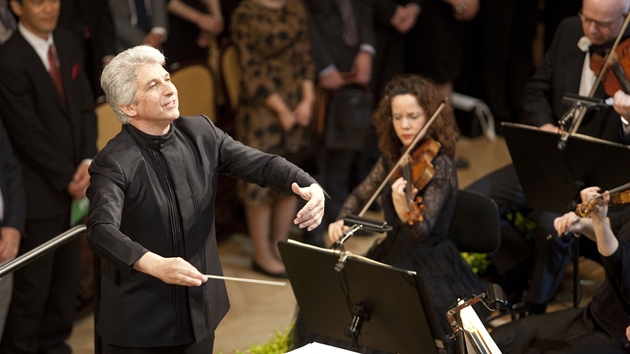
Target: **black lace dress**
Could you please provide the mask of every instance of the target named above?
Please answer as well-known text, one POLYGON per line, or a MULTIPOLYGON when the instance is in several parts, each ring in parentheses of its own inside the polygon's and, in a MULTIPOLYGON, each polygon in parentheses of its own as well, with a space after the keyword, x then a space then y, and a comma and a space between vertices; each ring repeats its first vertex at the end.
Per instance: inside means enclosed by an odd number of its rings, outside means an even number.
MULTIPOLYGON (((436 171, 431 180, 424 189, 419 192, 422 197, 425 208, 423 221, 409 225, 398 218, 393 205, 391 194, 391 181, 387 182, 381 193, 381 204, 385 219, 393 228, 380 243, 374 245, 366 256, 370 258, 403 269, 413 270, 423 277, 439 326, 445 335, 453 334, 446 318, 446 311, 457 302, 458 298, 469 298, 474 294, 478 294, 486 288, 484 283, 473 273, 469 265, 464 261, 454 243, 449 239, 448 234, 458 190, 458 182, 454 161, 440 150, 432 163, 436 171)), ((391 169, 392 163, 388 163, 381 157, 363 182, 355 188, 342 207, 338 220, 349 214, 356 214, 380 184, 391 169)))

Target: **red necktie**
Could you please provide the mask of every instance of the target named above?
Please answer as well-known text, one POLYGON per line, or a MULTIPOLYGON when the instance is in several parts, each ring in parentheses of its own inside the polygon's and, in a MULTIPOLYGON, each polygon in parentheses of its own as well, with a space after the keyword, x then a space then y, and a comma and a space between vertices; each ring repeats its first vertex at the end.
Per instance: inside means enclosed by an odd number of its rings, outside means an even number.
POLYGON ((54 45, 50 45, 48 52, 48 58, 50 69, 50 75, 63 101, 65 102, 65 96, 61 74, 61 72, 57 64, 55 52, 54 45))

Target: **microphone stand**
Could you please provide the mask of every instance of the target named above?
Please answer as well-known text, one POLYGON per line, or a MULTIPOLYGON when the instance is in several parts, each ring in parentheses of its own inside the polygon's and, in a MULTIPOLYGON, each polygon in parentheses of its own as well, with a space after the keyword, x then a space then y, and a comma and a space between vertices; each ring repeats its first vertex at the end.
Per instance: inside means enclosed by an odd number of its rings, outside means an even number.
POLYGON ((574 102, 571 107, 561 118, 558 123, 562 132, 558 145, 558 150, 563 150, 566 148, 566 144, 570 135, 576 132, 579 125, 586 111, 586 110, 594 108, 605 107, 608 105, 602 100, 568 93, 563 96, 563 102, 574 102), (569 119, 572 121, 569 129, 563 128, 569 119))
POLYGON ((577 114, 581 112, 584 108, 582 102, 576 101, 571 107, 561 118, 558 122, 560 128, 562 132, 557 146, 559 150, 564 150, 569 137, 575 129, 574 127, 577 121, 577 114), (571 125, 569 129, 564 129, 566 122, 570 119, 571 121, 571 125))
POLYGON ((340 239, 336 242, 335 247, 341 249, 339 250, 345 251, 344 247, 344 243, 356 232, 363 229, 363 225, 358 224, 354 224, 349 231, 345 232, 344 233, 340 239))
POLYGON ((343 249, 343 246, 347 239, 355 233, 360 230, 364 230, 378 233, 382 233, 390 231, 394 228, 386 222, 363 217, 354 215, 349 215, 344 218, 344 226, 351 226, 351 229, 343 234, 341 238, 335 243, 335 248, 343 249))
POLYGON ((334 248, 339 249, 340 251, 340 255, 338 263, 334 266, 337 272, 341 272, 345 266, 345 264, 350 252, 346 251, 344 245, 347 240, 359 230, 363 230, 380 233, 390 231, 394 228, 386 222, 353 215, 349 215, 344 218, 344 225, 351 226, 350 230, 344 233, 340 239, 335 244, 334 248))

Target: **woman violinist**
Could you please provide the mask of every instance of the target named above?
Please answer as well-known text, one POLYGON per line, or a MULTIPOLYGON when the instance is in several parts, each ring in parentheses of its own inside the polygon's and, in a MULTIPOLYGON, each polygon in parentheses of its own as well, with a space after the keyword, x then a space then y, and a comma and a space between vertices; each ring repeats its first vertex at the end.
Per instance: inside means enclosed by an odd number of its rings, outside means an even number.
MULTIPOLYGON (((425 147, 426 151, 408 153, 414 157, 412 170, 420 163, 429 162, 432 176, 425 186, 414 185, 409 196, 408 182, 403 176, 386 181, 381 193, 381 204, 386 222, 394 227, 381 242, 373 247, 366 256, 373 259, 399 268, 413 270, 422 276, 434 309, 434 313, 444 335, 452 333, 445 314, 449 307, 455 305, 458 298, 467 298, 486 289, 462 258, 454 243, 449 239, 448 234, 458 190, 456 168, 453 160, 458 132, 452 109, 446 106, 428 128, 424 137, 417 145, 416 150, 425 147), (422 216, 410 221, 410 199, 422 216), (439 150, 431 151, 436 144, 426 144, 430 139, 436 142, 439 150)), ((336 221, 328 226, 329 237, 334 243, 344 234, 343 218, 350 214, 357 214, 362 205, 366 202, 396 164, 402 154, 441 104, 443 99, 436 87, 420 76, 412 75, 395 78, 384 88, 384 95, 372 118, 377 137, 377 142, 382 154, 366 179, 356 187, 344 203, 336 221)))

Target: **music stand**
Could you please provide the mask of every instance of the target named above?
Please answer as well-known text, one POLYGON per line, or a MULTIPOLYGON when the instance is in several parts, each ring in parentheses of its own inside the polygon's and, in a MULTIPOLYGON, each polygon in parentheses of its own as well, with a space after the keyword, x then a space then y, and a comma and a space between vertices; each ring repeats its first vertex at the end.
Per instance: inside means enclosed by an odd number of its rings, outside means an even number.
POLYGON ((560 135, 540 130, 534 127, 512 123, 502 123, 503 133, 515 168, 529 206, 536 209, 550 211, 562 214, 570 210, 575 210, 577 198, 581 189, 591 186, 598 186, 605 190, 614 188, 630 181, 630 164, 624 163, 630 160, 630 147, 580 134, 572 134, 567 141, 564 149, 558 149, 560 135))
MULTIPOLYGON (((630 147, 580 134, 571 134, 562 145, 562 150, 558 145, 561 135, 540 130, 534 127, 512 123, 502 123, 504 136, 515 168, 529 206, 537 209, 550 211, 562 214, 568 211, 575 210, 580 190, 590 186, 598 186, 605 190, 611 189, 626 183, 630 180, 630 164, 625 163, 630 157, 630 147)), ((579 307, 579 242, 575 242, 573 250, 573 291, 573 307, 579 307)))
POLYGON ((437 354, 443 346, 440 333, 421 277, 413 272, 396 268, 347 252, 316 247, 290 240, 280 242, 278 246, 306 327, 312 332, 351 343, 356 347, 362 347, 402 354, 417 353, 437 354))

